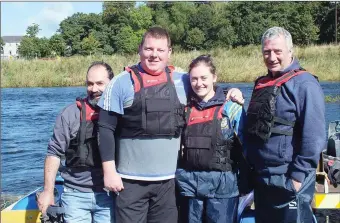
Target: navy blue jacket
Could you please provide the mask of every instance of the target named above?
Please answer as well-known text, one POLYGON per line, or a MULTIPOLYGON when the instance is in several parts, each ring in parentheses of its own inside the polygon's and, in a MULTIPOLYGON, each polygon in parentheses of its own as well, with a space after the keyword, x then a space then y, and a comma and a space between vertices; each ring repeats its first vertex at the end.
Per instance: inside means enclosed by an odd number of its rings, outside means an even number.
MULTIPOLYGON (((247 144, 247 156, 250 162, 258 173, 263 174, 288 174, 288 176, 297 181, 303 182, 309 171, 315 171, 318 163, 321 151, 325 148, 326 143, 325 118, 325 110, 324 95, 321 86, 315 77, 309 73, 305 72, 292 78, 281 87, 281 93, 277 98, 275 115, 284 119, 296 122, 293 132, 293 136, 279 135, 272 135, 267 143, 264 144, 247 136, 245 140, 247 144), (277 166, 270 163, 279 163, 280 161, 285 165, 277 166)), ((299 63, 295 58, 289 67, 280 72, 279 76, 292 70, 300 67, 299 63)), ((279 128, 284 129, 284 126, 279 126, 279 128)), ((268 75, 271 75, 269 71, 268 75)))

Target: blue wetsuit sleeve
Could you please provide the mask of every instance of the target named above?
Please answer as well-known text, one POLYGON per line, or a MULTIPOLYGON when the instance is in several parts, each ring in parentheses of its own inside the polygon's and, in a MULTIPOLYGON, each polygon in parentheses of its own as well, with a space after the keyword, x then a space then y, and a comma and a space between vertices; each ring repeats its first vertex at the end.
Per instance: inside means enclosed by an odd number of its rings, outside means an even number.
POLYGON ((236 135, 240 141, 240 142, 243 146, 244 132, 244 127, 246 115, 246 113, 243 106, 239 106, 242 108, 238 110, 234 117, 232 121, 232 126, 233 124, 234 131, 236 135))
POLYGON ((231 152, 231 156, 237 166, 238 172, 238 186, 240 194, 247 194, 252 190, 251 171, 250 167, 245 157, 244 152, 244 146, 243 139, 244 133, 243 135, 245 121, 246 117, 246 113, 244 107, 234 102, 230 101, 226 103, 224 108, 225 110, 224 112, 228 115, 231 127, 234 132, 234 139, 233 148, 231 152))

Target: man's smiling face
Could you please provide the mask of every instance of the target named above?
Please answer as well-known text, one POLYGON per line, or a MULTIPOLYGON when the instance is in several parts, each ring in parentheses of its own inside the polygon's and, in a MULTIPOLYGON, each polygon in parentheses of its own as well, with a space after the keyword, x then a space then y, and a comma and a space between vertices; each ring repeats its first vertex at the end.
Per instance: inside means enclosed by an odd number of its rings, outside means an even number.
POLYGON ((292 50, 288 49, 286 41, 283 35, 280 35, 280 36, 273 39, 267 39, 264 41, 263 50, 263 54, 264 62, 266 66, 273 74, 274 75, 288 67, 291 63, 292 59, 292 50))

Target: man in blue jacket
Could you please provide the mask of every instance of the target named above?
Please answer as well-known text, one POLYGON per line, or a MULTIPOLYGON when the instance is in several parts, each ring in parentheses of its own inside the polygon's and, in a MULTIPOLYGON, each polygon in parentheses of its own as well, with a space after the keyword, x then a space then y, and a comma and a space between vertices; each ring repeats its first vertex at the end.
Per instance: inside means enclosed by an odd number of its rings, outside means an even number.
POLYGON ((325 122, 325 110, 324 95, 317 78, 302 68, 297 60, 293 55, 293 46, 291 34, 286 30, 280 27, 272 27, 265 32, 262 37, 262 51, 265 65, 268 69, 268 75, 256 79, 254 88, 247 112, 247 126, 246 130, 247 156, 254 169, 254 189, 256 222, 313 222, 313 216, 311 205, 314 193, 316 167, 318 163, 321 152, 325 146, 326 141, 325 122))

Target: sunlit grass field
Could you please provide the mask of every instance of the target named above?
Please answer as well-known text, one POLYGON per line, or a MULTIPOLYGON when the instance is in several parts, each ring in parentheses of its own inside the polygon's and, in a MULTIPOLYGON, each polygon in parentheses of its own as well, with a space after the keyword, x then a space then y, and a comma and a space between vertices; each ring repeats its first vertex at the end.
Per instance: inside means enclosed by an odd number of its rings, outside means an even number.
MULTIPOLYGON (((1 87, 42 87, 65 86, 80 86, 84 85, 84 80, 88 66, 95 60, 102 60, 110 64, 116 75, 122 71, 124 66, 131 65, 137 63, 139 58, 137 53, 133 55, 117 55, 107 56, 103 55, 79 56, 66 57, 52 60, 1 60, 1 87)), ((217 69, 218 77, 218 82, 253 82, 257 77, 265 74, 266 70, 262 59, 261 46, 249 45, 249 46, 227 49, 220 48, 207 51, 173 52, 170 63, 175 66, 186 70, 192 59, 202 54, 210 54, 213 58, 217 69)), ((295 54, 303 67, 318 77, 320 81, 340 81, 340 45, 313 45, 305 47, 295 47, 295 54)))

